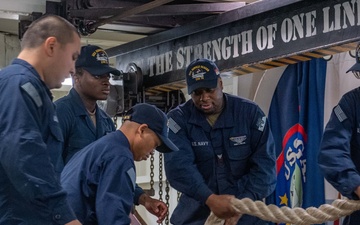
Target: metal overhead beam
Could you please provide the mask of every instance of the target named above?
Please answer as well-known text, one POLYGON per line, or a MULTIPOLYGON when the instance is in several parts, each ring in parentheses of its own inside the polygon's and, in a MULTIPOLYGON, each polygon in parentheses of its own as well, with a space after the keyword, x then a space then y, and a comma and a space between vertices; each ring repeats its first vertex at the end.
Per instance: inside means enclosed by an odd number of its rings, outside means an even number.
MULTIPOLYGON (((160 27, 142 26, 141 25, 137 26, 133 24, 127 24, 123 23, 119 24, 111 23, 113 24, 107 24, 99 27, 97 31, 95 32, 96 34, 99 30, 106 31, 111 31, 115 32, 119 34, 138 35, 142 35, 143 37, 157 33, 165 30, 165 29, 160 27)), ((133 40, 129 40, 128 42, 132 41, 133 40)))
POLYGON ((180 15, 203 14, 217 14, 225 12, 239 8, 245 6, 245 2, 220 2, 216 3, 206 3, 200 4, 202 3, 192 4, 178 4, 164 5, 145 12, 138 14, 140 16, 145 15, 149 16, 154 15, 180 15))
POLYGON ((260 14, 265 12, 289 5, 297 2, 301 2, 303 0, 263 0, 249 5, 214 16, 211 16, 195 22, 157 34, 152 35, 143 39, 135 41, 125 44, 121 46, 111 48, 107 50, 108 56, 116 56, 120 54, 139 50, 148 47, 156 45, 196 33, 236 21, 260 14))
MULTIPOLYGON (((182 4, 162 5, 155 8, 151 9, 132 15, 133 17, 154 16, 172 16, 176 15, 209 14, 217 14, 245 6, 245 2, 234 2, 232 3, 218 3, 196 4, 182 4)), ((89 17, 101 16, 105 15, 110 16, 122 14, 130 9, 126 8, 121 1, 116 4, 110 5, 103 5, 89 8, 79 9, 69 9, 71 16, 78 17, 84 17, 85 19, 89 19, 89 17)), ((139 4, 136 5, 140 6, 139 4)))
MULTIPOLYGON (((167 29, 179 26, 204 18, 204 17, 225 12, 234 9, 245 6, 245 2, 235 2, 231 3, 189 4, 164 5, 136 14, 116 20, 111 23, 116 24, 118 23, 137 26, 144 26, 156 28, 162 28, 167 29)), ((115 7, 121 2, 115 2, 112 7, 108 6, 108 8, 103 7, 99 8, 93 7, 86 9, 69 9, 69 15, 74 18, 81 18, 85 20, 92 20, 94 21, 104 19, 122 14, 128 11, 128 8, 122 7, 115 7)))
POLYGON ((145 3, 137 1, 129 1, 119 0, 121 1, 115 0, 86 0, 89 2, 89 6, 99 8, 115 8, 113 7, 122 8, 127 8, 131 7, 131 8, 140 6, 144 4, 146 4, 145 3))
MULTIPOLYGON (((81 37, 84 39, 95 39, 100 41, 104 39, 104 36, 106 36, 106 40, 114 43, 118 42, 119 43, 118 45, 126 43, 134 40, 135 39, 140 39, 146 37, 146 35, 141 35, 127 34, 123 32, 122 32, 120 36, 119 33, 115 32, 109 32, 98 29, 97 32, 94 33, 87 37, 81 37)), ((130 30, 129 33, 131 32, 130 30)))
MULTIPOLYGON (((121 2, 120 6, 114 7, 116 11, 111 10, 111 13, 108 7, 112 6, 116 2, 112 1, 91 1, 63 0, 62 8, 65 9, 64 16, 69 20, 78 28, 80 32, 83 36, 87 36, 94 33, 100 27, 108 24, 112 24, 119 20, 124 19, 160 6, 169 3, 175 0, 156 0, 152 1, 142 4, 133 4, 130 2, 121 2), (102 10, 96 10, 96 3, 99 3, 102 10)), ((132 34, 143 34, 145 33, 139 32, 135 32, 132 34)), ((135 25, 133 24, 129 23, 129 25, 135 25)))
POLYGON ((173 1, 174 0, 155 0, 148 3, 132 8, 122 13, 109 18, 104 19, 97 21, 94 23, 90 25, 90 29, 93 29, 105 24, 110 23, 117 20, 128 17, 129 16, 135 15, 142 12, 149 10, 153 8, 158 7, 164 4, 166 4, 173 1))
MULTIPOLYGON (((196 20, 202 19, 205 15, 198 15, 194 14, 190 15, 175 15, 169 16, 171 15, 146 16, 142 14, 142 16, 136 15, 129 17, 123 18, 119 20, 112 22, 112 24, 120 23, 123 24, 134 25, 155 27, 164 28, 171 28, 176 27, 177 24, 184 24, 192 22, 196 20)), ((73 17, 83 18, 87 20, 95 20, 105 18, 104 15, 107 15, 106 18, 115 15, 120 11, 116 9, 84 9, 82 10, 70 10, 70 15, 73 17)))
POLYGON ((134 17, 130 17, 123 19, 119 21, 115 21, 114 24, 116 24, 119 22, 122 24, 127 24, 143 26, 158 28, 163 28, 168 29, 173 28, 187 24, 200 19, 204 18, 204 15, 197 15, 193 14, 195 15, 186 15, 180 16, 182 15, 166 16, 154 16, 134 17))

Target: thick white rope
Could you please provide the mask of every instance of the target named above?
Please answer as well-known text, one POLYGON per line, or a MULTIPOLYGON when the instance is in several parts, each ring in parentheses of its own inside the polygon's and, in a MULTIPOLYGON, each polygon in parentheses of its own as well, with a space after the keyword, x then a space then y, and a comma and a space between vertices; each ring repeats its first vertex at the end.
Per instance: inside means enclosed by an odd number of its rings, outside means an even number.
MULTIPOLYGON (((258 217, 266 221, 270 221, 276 223, 288 223, 292 224, 301 225, 320 224, 326 221, 333 221, 339 218, 350 214, 355 211, 360 209, 360 201, 352 200, 340 199, 334 200, 332 204, 323 204, 318 208, 314 207, 310 207, 306 209, 300 208, 299 207, 291 208, 284 206, 280 208, 274 204, 268 205, 261 201, 254 201, 248 198, 240 199, 234 198, 231 202, 233 206, 239 214, 246 214, 258 217)), ((204 225, 223 225, 225 221, 217 217, 212 213, 211 213, 204 225)))

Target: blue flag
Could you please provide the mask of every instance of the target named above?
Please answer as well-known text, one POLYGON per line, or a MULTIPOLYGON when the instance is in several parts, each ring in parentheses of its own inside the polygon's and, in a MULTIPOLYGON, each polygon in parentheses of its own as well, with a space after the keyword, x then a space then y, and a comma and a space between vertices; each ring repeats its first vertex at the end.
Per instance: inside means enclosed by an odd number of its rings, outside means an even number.
POLYGON ((324 97, 326 72, 326 61, 322 59, 312 59, 312 60, 291 65, 287 67, 279 81, 273 96, 269 112, 269 122, 274 137, 277 155, 277 185, 274 194, 267 199, 267 203, 277 204, 279 207, 286 206, 291 208, 298 207, 306 208, 311 206, 318 207, 325 202, 324 187, 324 179, 319 170, 317 163, 317 157, 323 131, 324 97))

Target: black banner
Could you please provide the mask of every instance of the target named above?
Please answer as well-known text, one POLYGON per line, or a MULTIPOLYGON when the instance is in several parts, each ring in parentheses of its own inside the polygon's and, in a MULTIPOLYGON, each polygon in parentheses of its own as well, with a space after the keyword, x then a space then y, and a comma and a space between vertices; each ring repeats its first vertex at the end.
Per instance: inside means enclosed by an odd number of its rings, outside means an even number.
MULTIPOLYGON (((248 64, 259 63, 267 60, 280 58, 359 40, 360 34, 360 0, 320 0, 312 1, 293 1, 284 6, 266 11, 265 5, 276 1, 261 1, 259 4, 255 3, 227 13, 214 17, 214 22, 219 26, 211 26, 211 20, 208 19, 196 24, 198 31, 193 27, 191 33, 184 36, 181 31, 187 32, 186 27, 179 29, 174 29, 172 37, 179 33, 180 38, 175 38, 153 45, 146 38, 137 42, 132 50, 131 44, 106 50, 111 56, 116 55, 117 67, 122 70, 130 63, 134 63, 141 68, 144 75, 144 84, 145 88, 176 82, 184 80, 186 66, 193 60, 197 58, 207 58, 216 62, 220 70, 227 71, 248 64), (235 21, 230 20, 234 17, 240 17, 235 21), (230 22, 221 24, 221 20, 230 22)), ((170 34, 163 32, 165 36, 170 34)))

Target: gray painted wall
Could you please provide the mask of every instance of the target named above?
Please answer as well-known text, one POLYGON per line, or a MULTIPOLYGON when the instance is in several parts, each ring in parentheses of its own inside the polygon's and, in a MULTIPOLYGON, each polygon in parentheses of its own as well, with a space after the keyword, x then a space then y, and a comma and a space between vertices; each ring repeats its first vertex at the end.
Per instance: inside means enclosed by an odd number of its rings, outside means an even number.
POLYGON ((20 40, 19 40, 17 35, 6 34, 4 33, 0 33, 0 69, 10 64, 13 59, 16 58, 20 51, 20 40))

